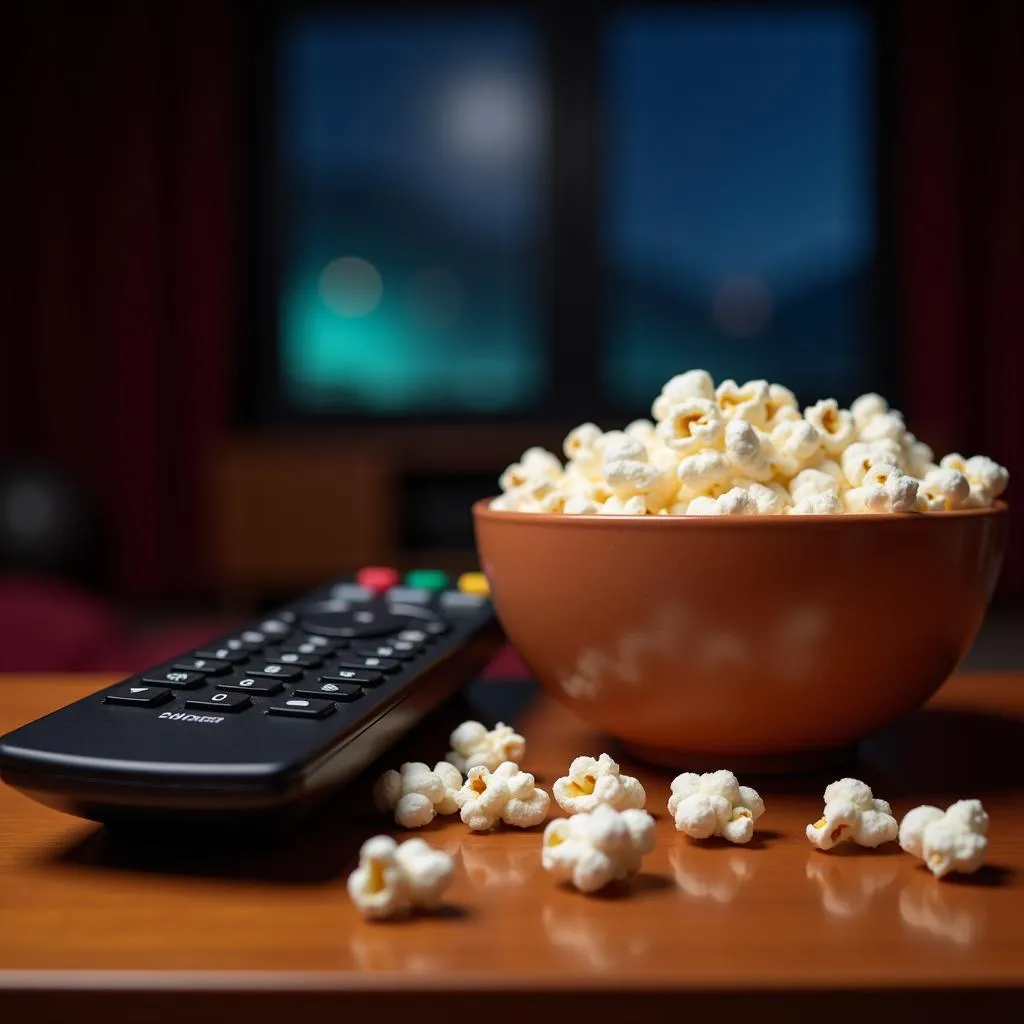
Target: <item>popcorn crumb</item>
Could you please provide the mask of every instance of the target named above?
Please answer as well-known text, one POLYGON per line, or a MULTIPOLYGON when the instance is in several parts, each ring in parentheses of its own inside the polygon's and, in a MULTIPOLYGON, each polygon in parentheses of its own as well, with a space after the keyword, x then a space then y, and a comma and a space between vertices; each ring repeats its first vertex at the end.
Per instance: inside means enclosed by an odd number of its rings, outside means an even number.
POLYGON ((824 812, 817 822, 806 826, 806 835, 809 841, 820 850, 827 851, 844 841, 851 841, 861 846, 873 848, 897 838, 898 830, 897 823, 887 802, 873 797, 871 789, 860 780, 844 778, 830 784, 824 791, 824 812))
POLYGON ((984 863, 988 845, 987 835, 989 818, 980 801, 971 799, 955 802, 944 812, 938 807, 923 805, 909 811, 900 824, 898 835, 900 845, 903 850, 921 859, 938 879, 952 872, 967 874, 977 871, 984 863))
POLYGON ((561 880, 568 881, 581 892, 592 893, 639 870, 643 857, 653 849, 655 841, 654 819, 644 811, 634 808, 617 810, 606 804, 600 804, 592 810, 552 820, 545 829, 542 850, 542 867, 561 880))
POLYGON ((457 810, 454 797, 462 784, 461 773, 450 763, 441 761, 432 770, 426 763, 412 762, 402 764, 398 771, 390 770, 381 775, 373 789, 373 799, 379 810, 393 812, 396 823, 407 829, 419 828, 429 824, 437 814, 451 814, 457 810))
POLYGON ((451 749, 445 759, 459 771, 464 774, 474 767, 485 767, 493 771, 502 763, 508 761, 520 763, 525 755, 525 740, 510 727, 500 722, 490 732, 480 722, 468 721, 455 728, 450 737, 451 749))
POLYGON ((616 810, 642 809, 646 802, 646 792, 637 778, 621 774, 619 765, 605 752, 597 759, 587 756, 576 757, 572 762, 567 776, 557 779, 552 788, 554 798, 563 811, 569 814, 588 812, 601 805, 606 805, 616 810))
POLYGON ((488 831, 496 827, 499 822, 522 828, 531 828, 546 819, 551 800, 546 792, 535 785, 535 776, 520 770, 515 762, 504 762, 492 772, 480 766, 470 769, 466 781, 455 797, 463 822, 473 831, 488 831))
POLYGON ((736 777, 731 771, 721 770, 701 775, 694 773, 682 773, 672 781, 668 809, 674 820, 676 829, 695 839, 704 839, 714 836, 720 836, 734 843, 747 843, 752 838, 755 824, 764 812, 764 805, 758 793, 750 787, 740 786, 736 777))
POLYGON ((348 876, 347 887, 350 897, 365 919, 378 920, 409 913, 413 909, 431 910, 438 906, 452 879, 453 866, 451 857, 442 851, 434 849, 422 839, 411 839, 399 845, 390 837, 382 835, 367 840, 360 849, 359 866, 348 876))

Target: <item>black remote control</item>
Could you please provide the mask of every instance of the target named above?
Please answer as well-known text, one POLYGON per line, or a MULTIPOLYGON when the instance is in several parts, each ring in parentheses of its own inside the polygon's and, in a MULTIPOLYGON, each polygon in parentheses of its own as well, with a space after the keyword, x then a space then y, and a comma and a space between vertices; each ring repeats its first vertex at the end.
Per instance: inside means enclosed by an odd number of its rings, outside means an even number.
POLYGON ((78 816, 117 826, 227 830, 291 824, 369 764, 437 705, 480 671, 499 649, 503 639, 479 574, 467 574, 457 587, 426 588, 341 582, 328 585, 227 637, 109 687, 0 738, 0 778, 44 804, 78 816))

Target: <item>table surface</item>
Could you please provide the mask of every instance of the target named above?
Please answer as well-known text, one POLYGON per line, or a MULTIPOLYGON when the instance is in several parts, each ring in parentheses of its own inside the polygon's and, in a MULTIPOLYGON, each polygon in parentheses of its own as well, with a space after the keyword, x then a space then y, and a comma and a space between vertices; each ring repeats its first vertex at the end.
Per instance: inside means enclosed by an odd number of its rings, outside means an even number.
MULTIPOLYGON (((862 746, 856 761, 826 774, 753 779, 768 806, 753 843, 740 847, 716 840, 698 844, 675 832, 666 808, 670 775, 623 761, 644 783, 657 824, 657 845, 637 877, 603 895, 587 897, 557 884, 540 868, 540 830, 470 834, 455 815, 417 832, 455 858, 455 880, 442 913, 395 924, 363 922, 348 899, 344 884, 366 836, 397 829, 374 814, 367 801, 368 779, 360 780, 317 825, 272 847, 189 848, 116 840, 98 826, 44 808, 7 787, 0 787, 0 992, 169 989, 268 992, 528 991, 734 993, 768 991, 980 989, 1020 994, 1024 976, 1024 675, 955 675, 924 711, 862 746), (804 825, 820 816, 823 786, 842 773, 861 777, 901 815, 915 805, 979 796, 991 815, 989 864, 975 876, 938 881, 894 843, 874 851, 846 848, 827 854, 813 850, 803 836, 804 825)), ((526 765, 547 788, 578 753, 600 753, 609 744, 530 685, 478 683, 404 742, 393 755, 432 761, 444 755, 446 729, 466 714, 513 720, 528 740, 526 765)), ((106 684, 107 677, 0 677, 0 730, 5 732, 106 684)))

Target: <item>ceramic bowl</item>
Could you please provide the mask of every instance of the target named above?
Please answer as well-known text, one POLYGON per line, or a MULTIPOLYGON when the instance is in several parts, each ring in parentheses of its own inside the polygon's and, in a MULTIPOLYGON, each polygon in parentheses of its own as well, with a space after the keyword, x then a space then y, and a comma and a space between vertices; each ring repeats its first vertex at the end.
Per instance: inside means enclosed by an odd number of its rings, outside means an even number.
POLYGON ((473 510, 478 551, 505 634, 544 687, 592 725, 648 760, 675 767, 781 770, 821 761, 914 710, 936 691, 966 652, 980 627, 1000 569, 1008 525, 1005 506, 947 513, 781 517, 692 517, 562 516, 491 511, 483 500, 473 510))

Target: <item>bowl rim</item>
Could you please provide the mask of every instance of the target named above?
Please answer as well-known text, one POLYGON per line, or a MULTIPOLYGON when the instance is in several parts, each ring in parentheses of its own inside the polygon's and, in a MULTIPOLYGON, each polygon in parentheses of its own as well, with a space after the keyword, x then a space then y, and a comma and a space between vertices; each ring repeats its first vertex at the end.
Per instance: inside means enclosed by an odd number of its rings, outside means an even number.
POLYGON ((796 515, 672 516, 651 515, 639 516, 617 514, 599 515, 569 515, 550 513, 530 513, 493 510, 488 506, 495 496, 474 501, 471 509, 474 520, 556 525, 560 528, 585 525, 596 528, 613 528, 625 523, 647 522, 653 524, 643 529, 679 528, 685 522, 685 529, 751 528, 755 525, 781 529, 794 528, 800 524, 830 525, 836 528, 842 523, 888 523, 935 522, 973 518, 1002 517, 1008 512, 1009 505, 999 498, 990 507, 951 510, 942 512, 856 513, 796 515))

